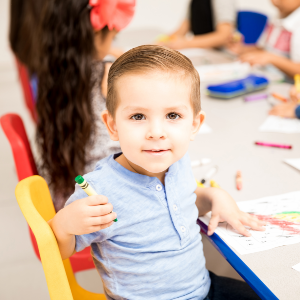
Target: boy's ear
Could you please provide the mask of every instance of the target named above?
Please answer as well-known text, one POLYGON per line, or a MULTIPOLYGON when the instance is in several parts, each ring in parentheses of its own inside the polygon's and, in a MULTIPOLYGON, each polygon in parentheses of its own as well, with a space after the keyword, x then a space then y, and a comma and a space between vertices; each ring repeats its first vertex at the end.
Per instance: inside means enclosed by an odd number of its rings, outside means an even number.
POLYGON ((101 116, 102 120, 106 127, 110 136, 111 140, 116 141, 118 141, 119 140, 118 133, 115 120, 114 119, 108 111, 109 110, 104 110, 101 114, 101 116))
POLYGON ((190 138, 191 141, 193 141, 199 130, 202 124, 204 123, 205 119, 206 116, 204 111, 200 111, 194 118, 193 122, 193 126, 190 138))

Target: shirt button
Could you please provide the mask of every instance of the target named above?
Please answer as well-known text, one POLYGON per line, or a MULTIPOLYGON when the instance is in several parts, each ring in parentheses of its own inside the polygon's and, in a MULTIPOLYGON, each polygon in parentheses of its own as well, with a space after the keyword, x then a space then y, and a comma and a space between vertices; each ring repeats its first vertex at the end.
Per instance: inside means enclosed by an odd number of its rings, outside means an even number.
POLYGON ((187 230, 186 229, 184 226, 181 226, 181 230, 183 233, 187 230))
POLYGON ((157 186, 156 184, 156 189, 157 191, 161 191, 162 190, 162 186, 158 184, 157 186))
POLYGON ((175 205, 173 205, 174 212, 175 211, 177 211, 178 207, 175 205))

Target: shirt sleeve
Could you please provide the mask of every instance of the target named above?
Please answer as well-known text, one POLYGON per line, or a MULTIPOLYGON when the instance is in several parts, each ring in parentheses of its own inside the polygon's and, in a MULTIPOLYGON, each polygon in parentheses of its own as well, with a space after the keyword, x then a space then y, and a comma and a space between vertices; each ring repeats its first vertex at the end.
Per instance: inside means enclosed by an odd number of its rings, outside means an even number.
MULTIPOLYGON (((81 235, 75 235, 75 241, 76 239, 75 248, 76 252, 80 252, 81 251, 85 248, 89 246, 93 243, 100 243, 105 240, 106 240, 110 231, 112 226, 109 227, 93 233, 81 235)), ((88 197, 86 193, 81 189, 79 185, 76 184, 75 189, 75 191, 66 202, 65 207, 78 200, 84 198, 88 197)), ((92 186, 93 186, 91 180, 87 180, 92 186)))
POLYGON ((215 21, 215 25, 217 25, 221 23, 228 23, 235 24, 237 11, 236 9, 235 0, 212 0, 213 2, 214 17, 215 21))
POLYGON ((300 106, 299 104, 296 108, 295 113, 297 118, 300 119, 300 106))

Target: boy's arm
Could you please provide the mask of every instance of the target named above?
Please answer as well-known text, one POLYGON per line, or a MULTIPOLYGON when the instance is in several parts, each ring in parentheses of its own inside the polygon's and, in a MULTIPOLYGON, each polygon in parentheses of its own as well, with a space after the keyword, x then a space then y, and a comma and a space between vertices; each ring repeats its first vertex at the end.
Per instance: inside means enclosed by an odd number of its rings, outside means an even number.
POLYGON ((256 217, 244 212, 240 211, 236 203, 232 197, 228 193, 221 189, 217 188, 200 188, 198 187, 195 192, 197 196, 196 203, 199 212, 199 216, 203 215, 210 211, 211 211, 211 219, 208 226, 208 235, 212 235, 218 224, 220 222, 226 221, 235 229, 240 233, 246 236, 250 236, 251 235, 244 226, 248 226, 255 230, 265 230, 262 226, 266 224, 266 222, 260 221, 256 217))
POLYGON ((52 229, 56 237, 61 255, 63 260, 69 257, 75 252, 75 235, 80 235, 92 233, 101 230, 110 226, 113 224, 113 220, 117 218, 116 212, 112 212, 113 208, 112 204, 108 202, 107 197, 98 195, 91 196, 81 199, 75 201, 58 212, 53 219, 49 220, 48 223, 52 229))

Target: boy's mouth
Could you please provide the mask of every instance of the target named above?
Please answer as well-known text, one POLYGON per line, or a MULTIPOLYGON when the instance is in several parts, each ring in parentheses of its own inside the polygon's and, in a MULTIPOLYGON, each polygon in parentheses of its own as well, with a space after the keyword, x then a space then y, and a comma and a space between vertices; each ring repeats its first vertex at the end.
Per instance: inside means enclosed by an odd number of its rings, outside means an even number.
POLYGON ((145 152, 152 155, 161 155, 166 153, 171 150, 169 149, 152 149, 150 150, 142 150, 145 152))

